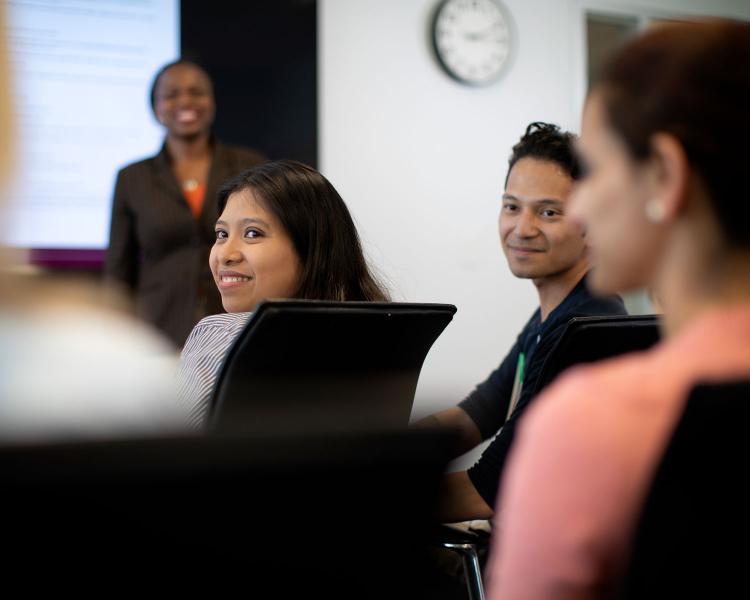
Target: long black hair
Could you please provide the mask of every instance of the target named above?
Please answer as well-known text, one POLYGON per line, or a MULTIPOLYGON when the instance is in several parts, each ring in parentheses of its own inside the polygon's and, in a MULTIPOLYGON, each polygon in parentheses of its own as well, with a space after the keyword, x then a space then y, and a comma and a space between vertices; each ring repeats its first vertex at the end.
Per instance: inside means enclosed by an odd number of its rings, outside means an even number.
POLYGON ((364 256, 356 228, 344 201, 329 181, 315 169, 296 161, 280 160, 265 163, 245 171, 224 184, 219 193, 219 213, 223 212, 230 195, 250 189, 259 201, 278 218, 292 241, 303 268, 295 298, 344 301, 389 301, 388 294, 370 271, 364 256))

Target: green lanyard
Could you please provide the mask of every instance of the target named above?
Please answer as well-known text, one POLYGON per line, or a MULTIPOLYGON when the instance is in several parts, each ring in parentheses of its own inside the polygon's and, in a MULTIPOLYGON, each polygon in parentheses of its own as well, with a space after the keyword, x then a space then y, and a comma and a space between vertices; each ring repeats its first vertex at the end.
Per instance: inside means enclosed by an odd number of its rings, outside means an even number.
POLYGON ((525 354, 521 351, 519 354, 511 396, 506 417, 506 421, 508 420, 514 411, 521 394, 523 384, 525 365, 525 354))

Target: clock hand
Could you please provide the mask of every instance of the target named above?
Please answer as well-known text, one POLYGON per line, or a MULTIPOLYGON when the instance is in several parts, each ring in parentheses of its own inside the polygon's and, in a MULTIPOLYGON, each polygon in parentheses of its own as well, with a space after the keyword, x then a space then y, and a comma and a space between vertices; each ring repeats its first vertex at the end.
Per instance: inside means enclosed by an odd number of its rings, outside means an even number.
POLYGON ((497 28, 497 25, 494 25, 483 31, 475 32, 464 32, 464 38, 468 40, 474 41, 478 41, 483 39, 487 37, 492 34, 493 30, 497 28))
POLYGON ((486 32, 465 32, 463 37, 467 40, 474 41, 478 41, 482 39, 487 36, 486 32))

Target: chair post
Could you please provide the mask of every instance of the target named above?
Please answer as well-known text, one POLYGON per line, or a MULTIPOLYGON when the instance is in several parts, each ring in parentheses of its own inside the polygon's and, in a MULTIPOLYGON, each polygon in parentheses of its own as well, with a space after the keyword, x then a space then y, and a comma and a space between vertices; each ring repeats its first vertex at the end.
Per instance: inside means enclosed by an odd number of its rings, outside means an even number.
POLYGON ((457 543, 443 542, 442 546, 447 549, 453 550, 461 555, 463 562, 468 595, 469 600, 484 600, 484 592, 478 555, 474 544, 466 543, 457 543))

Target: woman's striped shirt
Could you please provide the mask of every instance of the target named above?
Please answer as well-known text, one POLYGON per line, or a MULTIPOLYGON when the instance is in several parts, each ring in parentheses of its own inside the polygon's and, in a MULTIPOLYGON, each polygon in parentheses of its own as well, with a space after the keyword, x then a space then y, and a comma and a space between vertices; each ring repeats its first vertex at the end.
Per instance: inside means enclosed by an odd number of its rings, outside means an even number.
POLYGON ((220 368, 229 349, 249 319, 251 312, 211 315, 201 320, 194 328, 188 338, 182 352, 178 373, 178 397, 187 412, 190 426, 197 429, 202 428, 205 424, 209 406, 216 383, 220 368))

